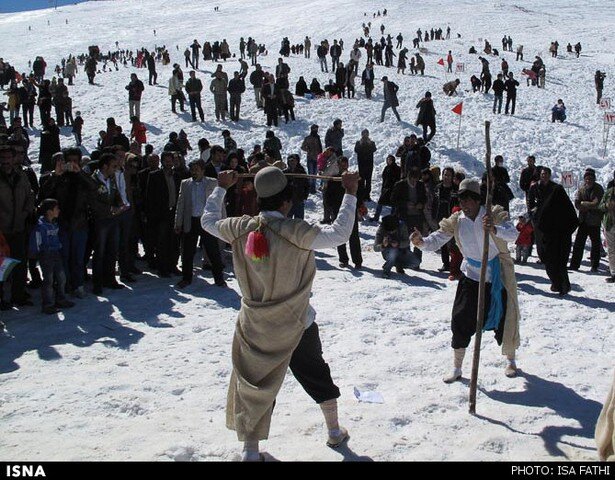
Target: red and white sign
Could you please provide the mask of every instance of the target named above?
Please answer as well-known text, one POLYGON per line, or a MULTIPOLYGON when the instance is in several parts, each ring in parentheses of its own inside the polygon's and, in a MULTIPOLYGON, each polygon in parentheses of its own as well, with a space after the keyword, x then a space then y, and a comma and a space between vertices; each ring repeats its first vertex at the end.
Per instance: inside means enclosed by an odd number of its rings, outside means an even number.
POLYGON ((463 63, 457 63, 456 66, 456 71, 457 73, 466 71, 465 70, 465 64, 463 63))
POLYGON ((604 123, 607 125, 615 125, 615 112, 605 112, 604 117, 604 123))
POLYGON ((574 185, 574 173, 571 171, 563 171, 561 175, 561 182, 563 187, 568 188, 572 188, 574 185))
POLYGON ((611 98, 606 97, 602 97, 599 104, 600 108, 606 110, 611 108, 611 98))

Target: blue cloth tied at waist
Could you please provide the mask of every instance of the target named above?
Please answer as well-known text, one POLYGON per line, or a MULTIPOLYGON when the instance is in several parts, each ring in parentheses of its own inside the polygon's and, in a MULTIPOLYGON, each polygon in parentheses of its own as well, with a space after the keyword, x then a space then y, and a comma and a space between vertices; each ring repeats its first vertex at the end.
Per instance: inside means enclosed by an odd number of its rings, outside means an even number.
MULTIPOLYGON (((501 277, 501 270, 499 258, 497 255, 487 263, 491 273, 491 293, 490 308, 483 327, 483 331, 495 330, 499 327, 502 317, 504 309, 502 299, 502 292, 504 288, 501 277)), ((466 257, 466 260, 468 264, 475 268, 480 269, 482 262, 466 257)))

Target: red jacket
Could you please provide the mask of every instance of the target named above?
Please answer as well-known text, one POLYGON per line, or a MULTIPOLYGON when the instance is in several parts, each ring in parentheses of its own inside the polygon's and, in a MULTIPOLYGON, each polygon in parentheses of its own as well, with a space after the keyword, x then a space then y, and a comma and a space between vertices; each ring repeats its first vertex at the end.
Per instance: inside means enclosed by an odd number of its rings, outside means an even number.
POLYGON ((528 222, 523 225, 519 222, 516 226, 517 230, 520 232, 518 237, 515 243, 520 246, 531 246, 533 243, 532 235, 533 233, 533 228, 530 222, 528 222))
POLYGON ((146 134, 146 128, 143 123, 139 122, 134 124, 133 125, 131 134, 134 138, 136 142, 142 145, 147 143, 146 134))

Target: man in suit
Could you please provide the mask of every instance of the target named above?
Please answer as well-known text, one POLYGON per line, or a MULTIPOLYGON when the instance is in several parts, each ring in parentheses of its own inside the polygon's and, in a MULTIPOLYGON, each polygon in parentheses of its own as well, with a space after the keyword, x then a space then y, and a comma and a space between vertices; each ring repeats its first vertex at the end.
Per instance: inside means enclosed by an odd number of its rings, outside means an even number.
POLYGON ((146 198, 147 198, 146 210, 147 220, 156 238, 156 266, 161 277, 170 277, 170 273, 180 273, 177 269, 177 261, 179 254, 179 245, 173 231, 177 200, 180 184, 180 178, 173 172, 174 152, 166 151, 161 155, 162 169, 151 172, 148 177, 146 198))
POLYGON ((180 290, 192 283, 194 257, 198 240, 202 237, 205 251, 210 260, 215 284, 222 287, 226 285, 223 276, 223 266, 218 242, 216 238, 202 229, 200 219, 203 213, 206 200, 217 185, 217 180, 205 176, 205 162, 201 159, 190 162, 189 166, 191 177, 182 181, 180 187, 174 225, 175 233, 179 235, 183 233, 182 248, 182 280, 176 284, 180 290))
POLYGON ((155 248, 156 246, 155 233, 148 221, 146 213, 148 203, 147 190, 149 175, 153 172, 159 170, 160 160, 159 155, 151 153, 153 154, 147 155, 147 167, 138 172, 138 183, 143 202, 142 213, 143 217, 142 221, 144 226, 143 245, 145 253, 145 258, 150 268, 154 268, 155 248))

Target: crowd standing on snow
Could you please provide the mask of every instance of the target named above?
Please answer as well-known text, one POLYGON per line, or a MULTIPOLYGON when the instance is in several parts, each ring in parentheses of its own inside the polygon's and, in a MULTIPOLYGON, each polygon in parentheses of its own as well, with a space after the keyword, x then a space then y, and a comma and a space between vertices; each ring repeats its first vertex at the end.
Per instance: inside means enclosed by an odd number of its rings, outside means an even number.
MULTIPOLYGON (((512 223, 507 214, 513 194, 503 155, 496 155, 492 175, 494 214, 486 216, 487 177, 478 182, 451 168, 432 165, 429 145, 436 133, 436 112, 431 91, 418 100, 416 123, 424 133, 405 137, 395 152, 381 152, 387 160, 381 172, 382 185, 376 202, 372 198, 375 154, 382 154, 366 128, 358 139, 346 139, 342 119, 334 120, 321 139, 319 124, 311 126, 298 151, 289 152, 271 129, 259 145, 237 146, 229 126, 218 139, 201 137, 193 145, 184 130, 169 133, 167 144, 158 153, 147 141, 147 129, 141 118, 141 101, 148 88, 135 72, 126 86, 130 127, 128 135, 113 117, 101 128, 96 149, 86 156, 81 148, 85 119, 74 107, 70 89, 82 69, 91 85, 99 75, 118 72, 123 65, 148 70, 148 87, 158 84, 157 65, 171 65, 171 52, 164 46, 133 51, 116 46, 116 50, 103 53, 94 45, 86 53, 70 55, 52 70, 40 55, 27 65, 31 72, 22 73, 0 58, 0 85, 9 99, 0 109, 0 254, 20 261, 2 287, 2 310, 33 306, 31 291, 40 287, 43 313, 52 314, 75 305, 68 296, 85 299, 89 281, 93 295, 104 295, 138 281, 144 269, 164 278, 179 277, 175 287, 185 289, 193 282, 195 253, 201 247, 203 270, 210 270, 215 287, 225 288, 225 263, 231 253, 244 295, 244 279, 254 275, 249 262, 241 260, 252 225, 241 220, 247 214, 254 222, 274 225, 271 212, 279 211, 292 219, 304 219, 305 201, 312 195, 322 195, 323 217, 319 226, 291 230, 273 214, 293 243, 275 242, 273 254, 303 262, 301 268, 312 268, 313 258, 294 252, 292 246, 305 244, 307 250, 337 245, 340 267, 361 270, 363 261, 358 229, 363 222, 379 223, 373 249, 383 257, 382 276, 388 278, 421 268, 422 250, 438 250, 450 281, 460 281, 452 312, 454 371, 445 381, 458 381, 465 352, 475 328, 477 280, 481 250, 471 230, 493 232, 489 255, 489 304, 506 303, 503 313, 492 315, 490 327, 507 358, 506 375, 516 374, 515 351, 519 344, 518 311, 513 263, 526 264, 536 246, 538 262, 544 265, 553 293, 566 296, 571 289, 567 270, 579 270, 588 236, 591 242, 590 270, 597 273, 601 256, 608 255, 610 273, 605 281, 615 284, 615 188, 612 180, 603 188, 589 167, 573 200, 562 186, 552 181, 552 171, 529 154, 518 185, 525 195, 527 211, 512 223), (28 154, 37 106, 40 124, 39 177, 32 168, 28 154), (71 127, 76 146, 61 148, 60 129, 71 127), (352 152, 357 155, 358 176, 348 173, 352 152), (506 243, 517 244, 514 263, 506 243), (327 177, 319 180, 300 177, 305 173, 327 177), (601 231, 606 239, 608 253, 603 251, 601 231)), ((403 33, 383 35, 387 27, 367 22, 362 24, 362 34, 345 52, 343 39, 313 41, 307 36, 298 44, 282 39, 275 71, 267 72, 258 61, 270 52, 251 37, 239 39, 238 57, 226 39, 190 43, 182 53, 186 79, 180 63, 174 63, 167 87, 172 113, 184 112, 188 102, 192 121, 242 121, 241 108, 247 86, 268 127, 295 121, 295 97, 344 101, 358 98, 356 87, 359 80, 367 100, 377 87, 375 68, 397 68, 397 74, 424 75, 428 67, 420 51, 427 42, 450 40, 451 27, 418 29, 412 40, 413 55, 405 45, 403 33), (306 80, 286 62, 291 54, 310 59, 313 49, 322 72, 334 78, 306 80), (201 99, 208 89, 214 100, 214 111, 205 113, 201 99), (202 77, 201 62, 215 62, 218 66, 207 80, 202 77), (372 28, 381 34, 380 40, 371 39, 372 28), (225 65, 235 65, 231 75, 223 70, 225 65)), ((322 409, 329 431, 329 445, 338 446, 349 436, 337 421, 337 390, 320 352, 313 350, 319 332, 309 323, 288 337, 301 340, 285 346, 284 369, 272 365, 274 382, 281 383, 288 366, 322 409), (319 360, 318 388, 307 387, 306 359, 294 358, 300 345, 319 360)), ((514 115, 519 85, 506 59, 485 39, 482 55, 477 57, 480 72, 470 77, 468 87, 474 92, 493 93, 492 113, 514 115)), ((386 75, 379 76, 383 96, 380 123, 389 109, 399 122, 399 86, 386 75)), ((266 437, 268 424, 251 428, 233 425, 246 440, 244 458, 258 459, 258 440, 266 437)), ((545 87, 546 66, 538 54, 529 69, 523 69, 527 86, 545 87)), ((551 112, 552 122, 566 122, 564 99, 558 99, 551 112)), ((456 96, 463 82, 458 77, 442 85, 444 95, 456 96)), ((597 104, 601 101, 606 74, 598 70, 594 76, 597 104)), ((451 50, 441 63, 451 74, 455 60, 451 50)), ((513 39, 505 34, 501 50, 513 52, 513 39)), ((552 42, 548 51, 557 59, 559 42, 552 42)), ((257 322, 259 315, 246 307, 245 317, 257 322)), ((523 61, 523 45, 516 45, 516 61, 523 61)), ((233 374, 248 378, 254 373, 236 368, 233 374)), ((259 408, 270 406, 272 398, 260 398, 259 408)), ((228 409, 239 415, 237 402, 229 401, 228 409)), ((387 9, 373 13, 372 18, 387 17, 387 9)), ((309 285, 295 285, 305 294, 309 297, 309 285)), ((270 272, 273 279, 287 275, 283 272, 270 272)), ((577 42, 573 50, 578 58, 582 46, 577 42)), ((286 293, 294 293, 291 279, 286 293)))

